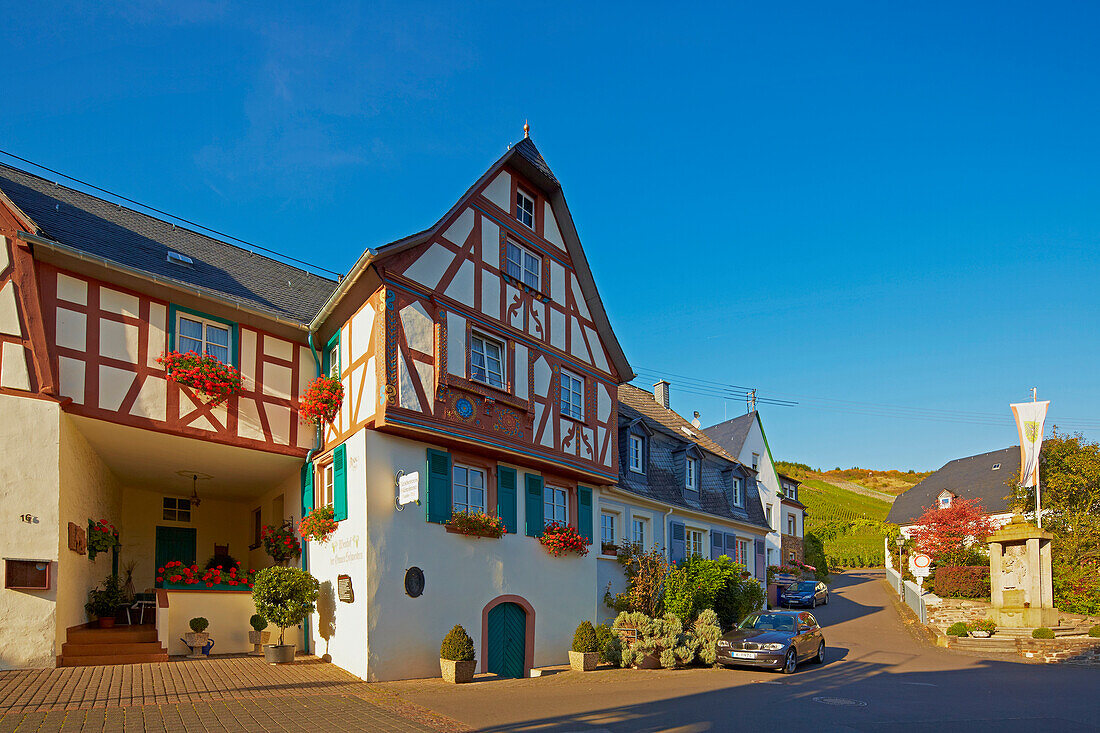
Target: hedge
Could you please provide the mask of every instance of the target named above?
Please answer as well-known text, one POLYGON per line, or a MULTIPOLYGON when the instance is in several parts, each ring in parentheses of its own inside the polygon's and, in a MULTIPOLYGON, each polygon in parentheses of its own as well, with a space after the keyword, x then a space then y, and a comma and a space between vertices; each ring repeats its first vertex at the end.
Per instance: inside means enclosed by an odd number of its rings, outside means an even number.
POLYGON ((934 593, 942 598, 987 598, 991 596, 990 571, 988 566, 948 566, 936 568, 934 578, 934 593))

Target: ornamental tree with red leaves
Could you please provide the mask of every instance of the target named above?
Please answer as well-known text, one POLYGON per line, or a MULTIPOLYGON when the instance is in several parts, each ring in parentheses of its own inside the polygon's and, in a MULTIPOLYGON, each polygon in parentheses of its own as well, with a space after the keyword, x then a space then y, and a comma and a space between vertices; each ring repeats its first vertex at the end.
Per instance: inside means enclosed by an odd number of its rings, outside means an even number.
POLYGON ((995 531, 995 527, 979 500, 968 500, 955 498, 947 508, 928 507, 916 521, 916 525, 910 534, 918 551, 930 555, 939 566, 966 565, 975 548, 995 531))

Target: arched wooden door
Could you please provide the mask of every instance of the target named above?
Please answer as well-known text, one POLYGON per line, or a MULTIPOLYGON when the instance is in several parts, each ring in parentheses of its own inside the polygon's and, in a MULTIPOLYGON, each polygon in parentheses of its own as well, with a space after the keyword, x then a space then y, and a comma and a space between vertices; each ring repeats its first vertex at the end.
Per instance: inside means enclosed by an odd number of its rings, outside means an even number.
POLYGON ((522 678, 524 674, 524 663, 527 620, 525 610, 515 603, 505 602, 494 607, 488 612, 487 627, 488 636, 487 653, 487 671, 505 677, 522 678))

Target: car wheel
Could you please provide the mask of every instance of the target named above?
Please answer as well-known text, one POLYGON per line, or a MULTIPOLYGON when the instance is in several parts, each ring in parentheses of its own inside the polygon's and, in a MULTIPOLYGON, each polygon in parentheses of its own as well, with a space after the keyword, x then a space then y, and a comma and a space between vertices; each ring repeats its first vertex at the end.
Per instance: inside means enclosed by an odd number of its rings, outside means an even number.
POLYGON ((827 605, 829 600, 829 595, 827 591, 826 593, 823 600, 823 605, 827 605))
POLYGON ((817 602, 816 601, 816 595, 811 601, 810 608, 812 609, 816 609, 817 602))
POLYGON ((783 674, 790 674, 794 673, 797 667, 797 657, 793 648, 788 651, 788 652, 785 658, 783 666, 781 670, 783 674))
POLYGON ((817 653, 813 659, 814 662, 818 664, 823 664, 825 660, 826 648, 824 641, 821 641, 819 645, 817 653))

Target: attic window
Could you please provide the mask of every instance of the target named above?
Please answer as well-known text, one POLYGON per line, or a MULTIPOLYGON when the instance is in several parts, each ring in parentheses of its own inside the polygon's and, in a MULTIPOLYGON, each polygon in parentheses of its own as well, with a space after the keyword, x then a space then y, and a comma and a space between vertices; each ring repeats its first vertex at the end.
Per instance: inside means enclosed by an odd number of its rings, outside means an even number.
POLYGON ((193 267, 194 263, 193 259, 180 253, 173 251, 168 251, 167 258, 167 262, 189 267, 193 267))
POLYGON ((527 195, 524 191, 517 189, 515 216, 517 220, 529 228, 534 229, 534 200, 532 196, 527 195))
POLYGON ((1001 468, 1001 464, 999 463, 997 463, 992 466, 992 470, 998 470, 1001 468))

